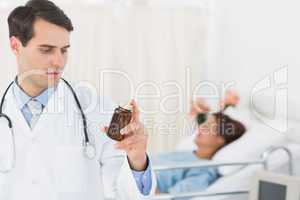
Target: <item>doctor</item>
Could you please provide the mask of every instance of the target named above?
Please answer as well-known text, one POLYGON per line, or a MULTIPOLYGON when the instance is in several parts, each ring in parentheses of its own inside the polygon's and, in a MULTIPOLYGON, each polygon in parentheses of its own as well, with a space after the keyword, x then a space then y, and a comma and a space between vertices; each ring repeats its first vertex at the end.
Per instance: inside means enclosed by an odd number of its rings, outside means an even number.
POLYGON ((147 142, 147 133, 139 119, 138 107, 136 103, 132 100, 133 115, 131 123, 120 132, 125 135, 125 139, 120 142, 113 141, 100 131, 100 127, 109 124, 115 105, 105 98, 96 98, 88 99, 79 91, 74 90, 68 83, 61 79, 61 75, 67 62, 70 34, 73 29, 72 23, 62 10, 53 3, 46 0, 30 0, 25 5, 15 8, 8 17, 9 32, 11 48, 16 57, 18 74, 7 90, 7 93, 2 95, 3 103, 2 114, 8 116, 12 123, 12 132, 5 126, 1 118, 0 129, 0 199, 11 200, 29 199, 34 200, 99 200, 103 199, 132 200, 147 199, 154 192, 155 180, 146 152, 147 142), (91 108, 91 104, 95 105, 91 108), (86 122, 86 126, 82 123, 86 122))

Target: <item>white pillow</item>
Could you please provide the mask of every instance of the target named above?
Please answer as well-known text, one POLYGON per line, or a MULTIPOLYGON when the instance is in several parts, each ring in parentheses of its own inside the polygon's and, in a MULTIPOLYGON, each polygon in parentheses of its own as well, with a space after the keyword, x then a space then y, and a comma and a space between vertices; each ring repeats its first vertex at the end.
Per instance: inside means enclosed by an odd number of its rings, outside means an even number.
MULTIPOLYGON (((215 154, 213 158, 214 161, 230 162, 245 161, 254 160, 258 160, 264 151, 271 146, 278 145, 284 141, 286 137, 282 134, 263 124, 258 122, 254 125, 253 122, 251 127, 247 126, 247 131, 241 138, 225 147, 224 147, 215 154)), ((244 166, 231 166, 229 167, 219 167, 219 173, 224 176, 235 172, 244 166)))
MULTIPOLYGON (((213 159, 215 161, 229 162, 244 161, 255 160, 259 159, 262 153, 268 148, 275 145, 280 145, 286 139, 286 135, 276 130, 257 120, 249 109, 242 109, 237 107, 235 108, 228 108, 225 113, 244 124, 246 128, 246 132, 241 138, 219 150, 214 156, 213 159)), ((227 175, 233 173, 242 168, 242 166, 236 166, 232 167, 219 167, 219 173, 222 175, 227 175)))

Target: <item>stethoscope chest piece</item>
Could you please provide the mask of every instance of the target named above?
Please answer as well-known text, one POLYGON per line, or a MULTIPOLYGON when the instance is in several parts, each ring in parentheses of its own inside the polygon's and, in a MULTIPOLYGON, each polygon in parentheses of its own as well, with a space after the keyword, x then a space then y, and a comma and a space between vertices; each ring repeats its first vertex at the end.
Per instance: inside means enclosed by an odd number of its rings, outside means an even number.
POLYGON ((89 159, 91 160, 95 158, 96 156, 96 149, 94 145, 90 143, 85 143, 83 149, 84 147, 83 153, 84 151, 84 156, 89 159))

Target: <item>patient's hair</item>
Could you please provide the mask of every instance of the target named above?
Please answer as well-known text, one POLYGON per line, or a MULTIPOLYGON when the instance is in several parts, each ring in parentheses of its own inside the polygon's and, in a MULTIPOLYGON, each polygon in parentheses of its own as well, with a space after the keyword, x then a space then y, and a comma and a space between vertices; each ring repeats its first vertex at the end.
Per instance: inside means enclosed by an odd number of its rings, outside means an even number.
POLYGON ((74 29, 71 21, 60 8, 56 6, 53 2, 46 0, 30 0, 24 6, 20 6, 14 9, 10 14, 8 18, 9 33, 9 37, 15 36, 20 40, 23 46, 26 46, 29 40, 34 36, 34 32, 33 28, 34 22, 38 19, 42 19, 46 21, 56 25, 64 28, 70 32, 74 29))
POLYGON ((229 144, 234 141, 241 137, 246 131, 246 129, 244 125, 240 122, 236 120, 233 119, 227 115, 221 112, 218 112, 213 114, 215 116, 217 124, 217 131, 219 135, 223 137, 225 141, 225 145, 229 144))

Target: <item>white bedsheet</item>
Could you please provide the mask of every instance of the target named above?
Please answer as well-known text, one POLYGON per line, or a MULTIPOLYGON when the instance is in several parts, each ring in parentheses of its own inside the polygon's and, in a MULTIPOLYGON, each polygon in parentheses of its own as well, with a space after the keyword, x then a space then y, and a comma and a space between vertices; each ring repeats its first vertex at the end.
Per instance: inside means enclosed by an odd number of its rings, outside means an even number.
MULTIPOLYGON (((259 170, 263 168, 260 166, 249 166, 241 170, 240 170, 234 174, 226 176, 221 178, 209 187, 205 192, 224 192, 242 190, 249 190, 252 179, 251 178, 255 173, 258 169, 259 170)), ((275 172, 287 174, 288 170, 287 157, 285 153, 279 152, 275 152, 270 158, 270 170, 275 172)), ((295 175, 300 176, 300 144, 287 144, 286 146, 291 150, 294 157, 294 163, 295 175)), ((229 195, 229 196, 202 197, 191 198, 193 200, 223 200, 228 199, 235 200, 233 196, 229 195)), ((247 195, 239 195, 240 197, 244 197, 246 200, 247 195)))

